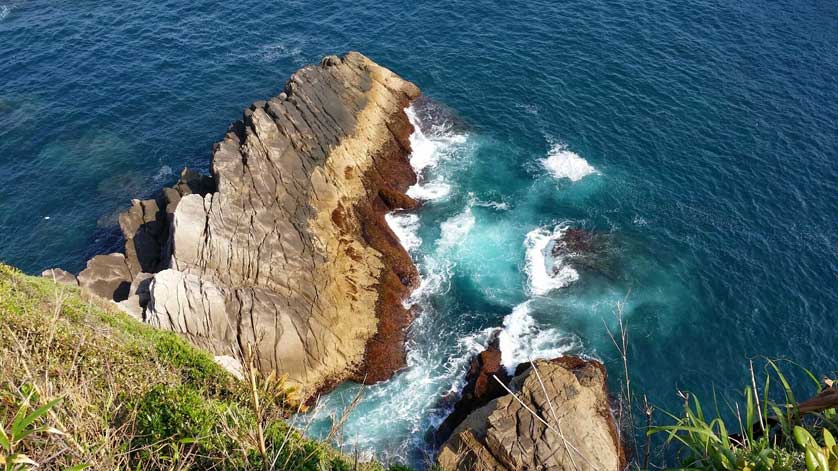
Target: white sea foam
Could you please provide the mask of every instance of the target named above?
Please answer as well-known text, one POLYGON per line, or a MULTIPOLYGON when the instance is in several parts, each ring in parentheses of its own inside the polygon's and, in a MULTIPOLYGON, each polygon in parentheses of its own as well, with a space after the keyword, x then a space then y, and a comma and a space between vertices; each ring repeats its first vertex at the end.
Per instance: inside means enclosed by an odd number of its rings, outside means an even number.
POLYGON ((476 221, 470 203, 462 212, 446 220, 440 225, 441 231, 440 237, 437 241, 437 248, 444 251, 454 247, 461 243, 468 235, 471 230, 474 226, 476 221))
POLYGON ((173 176, 173 172, 171 167, 167 165, 163 165, 153 179, 155 183, 160 183, 164 182, 168 179, 173 176))
POLYGON ((4 20, 10 13, 11 12, 11 8, 7 5, 0 5, 0 21, 4 20))
POLYGON ((431 183, 413 185, 408 189, 407 194, 410 197, 418 200, 431 201, 441 200, 450 194, 451 188, 449 184, 441 181, 429 182, 431 183))
POLYGON ((583 158, 577 154, 569 150, 563 144, 554 144, 546 158, 542 160, 542 163, 552 176, 558 179, 566 178, 572 181, 578 181, 591 174, 598 173, 596 169, 592 166, 583 158))
POLYGON ((528 276, 529 290, 533 295, 542 296, 553 290, 565 287, 579 278, 578 272, 569 265, 560 257, 553 257, 551 253, 552 241, 563 237, 568 228, 566 225, 558 225, 551 231, 542 227, 534 229, 528 233, 525 240, 526 256, 525 269, 528 276))
POLYGON ((404 248, 410 253, 417 249, 421 246, 422 241, 418 234, 420 226, 419 218, 417 215, 409 213, 389 213, 385 215, 385 219, 391 229, 397 237, 404 248))
POLYGON ((530 306, 532 301, 528 301, 514 307, 511 313, 504 318, 503 327, 499 334, 499 343, 502 363, 509 373, 513 373, 518 364, 531 360, 557 357, 573 348, 573 341, 553 328, 541 329, 531 315, 530 306))
POLYGON ((450 191, 450 187, 440 176, 430 182, 425 181, 428 171, 438 166, 440 162, 452 154, 453 148, 466 142, 468 135, 452 133, 443 127, 432 126, 430 135, 424 132, 416 112, 411 106, 404 110, 415 131, 409 137, 412 151, 410 157, 411 166, 417 175, 418 183, 408 190, 417 196, 410 196, 420 199, 437 199, 446 196, 450 191))

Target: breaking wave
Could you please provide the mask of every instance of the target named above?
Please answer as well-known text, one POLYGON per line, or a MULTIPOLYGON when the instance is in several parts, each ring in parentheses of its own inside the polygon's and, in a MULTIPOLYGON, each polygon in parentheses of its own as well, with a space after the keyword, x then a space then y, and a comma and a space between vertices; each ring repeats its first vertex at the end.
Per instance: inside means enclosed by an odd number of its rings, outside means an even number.
POLYGON ((555 358, 571 350, 576 346, 573 338, 562 334, 554 328, 540 328, 531 314, 531 301, 527 301, 514 307, 511 313, 504 318, 502 328, 499 333, 499 344, 502 364, 510 375, 514 374, 516 367, 521 363, 537 359, 555 358))
POLYGON ((525 272, 528 278, 528 289, 531 294, 537 296, 543 296, 556 289, 565 287, 579 278, 578 272, 566 262, 563 257, 554 257, 551 252, 555 240, 563 238, 569 226, 561 224, 557 226, 552 230, 542 227, 536 228, 528 233, 524 242, 526 250, 525 272))

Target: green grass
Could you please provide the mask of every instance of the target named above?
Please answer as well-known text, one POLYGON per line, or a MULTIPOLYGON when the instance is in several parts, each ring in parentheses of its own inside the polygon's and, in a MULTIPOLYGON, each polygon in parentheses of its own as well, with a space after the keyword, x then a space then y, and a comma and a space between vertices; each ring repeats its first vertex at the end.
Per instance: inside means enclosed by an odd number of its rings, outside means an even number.
POLYGON ((284 421, 294 409, 293 397, 280 378, 258 378, 260 404, 254 408, 253 390, 215 364, 212 358, 172 333, 156 330, 122 313, 85 302, 76 288, 58 286, 50 280, 29 276, 0 263, 0 431, 0 444, 21 419, 40 411, 20 432, 12 450, 0 446, 0 469, 31 469, 37 462, 43 469, 168 469, 266 469, 272 467, 288 470, 385 470, 379 463, 357 463, 321 442, 308 439, 284 421))

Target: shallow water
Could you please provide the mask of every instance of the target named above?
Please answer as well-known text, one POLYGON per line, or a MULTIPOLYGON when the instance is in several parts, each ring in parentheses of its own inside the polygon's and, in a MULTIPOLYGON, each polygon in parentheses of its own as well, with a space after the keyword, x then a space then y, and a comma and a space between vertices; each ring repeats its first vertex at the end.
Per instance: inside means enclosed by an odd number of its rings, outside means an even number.
MULTIPOLYGON (((424 180, 410 194, 427 201, 419 214, 390 216, 423 273, 423 285, 413 298, 421 314, 410 331, 409 368, 384 384, 364 388, 362 403, 349 418, 341 439, 347 446, 420 461, 426 451, 424 435, 450 404, 469 354, 481 350, 490 329, 504 327, 505 362, 566 351, 603 358, 616 381, 620 365, 605 326, 615 329, 614 304, 623 299, 632 342, 629 359, 634 384, 662 408, 677 408, 676 388, 735 395, 744 383, 748 359, 760 355, 789 357, 823 374, 835 369, 838 281, 838 11, 831 2, 665 2, 584 0, 500 6, 457 1, 444 8, 416 2, 329 4, 298 2, 250 5, 168 1, 126 6, 97 2, 0 1, 0 259, 34 273, 55 265, 78 271, 90 255, 119 247, 114 215, 132 198, 147 196, 174 179, 184 164, 206 170, 211 146, 249 102, 277 94, 290 72, 327 54, 355 48, 414 82, 428 95, 457 114, 427 116, 414 140, 414 161, 424 180), (602 236, 601 256, 583 270, 544 256, 548 235, 578 226, 602 236), (557 263, 561 279, 548 276, 557 263)), ((329 414, 353 397, 358 386, 346 385, 327 397, 311 431, 325 434, 329 414)))

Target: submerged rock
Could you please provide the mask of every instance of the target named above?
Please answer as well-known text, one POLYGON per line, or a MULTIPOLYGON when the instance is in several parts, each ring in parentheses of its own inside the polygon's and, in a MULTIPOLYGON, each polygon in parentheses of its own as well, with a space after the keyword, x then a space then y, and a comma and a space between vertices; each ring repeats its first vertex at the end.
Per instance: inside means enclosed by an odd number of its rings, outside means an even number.
POLYGON ((617 271, 614 266, 614 255, 612 251, 612 244, 608 234, 586 230, 581 228, 571 227, 562 231, 560 236, 552 240, 549 245, 549 259, 553 265, 551 276, 559 274, 564 266, 569 266, 578 271, 594 273, 613 279, 617 276, 617 271))
POLYGON ((125 253, 94 257, 79 277, 83 292, 120 303, 119 307, 160 328, 174 331, 216 355, 239 358, 252 344, 257 365, 264 373, 275 370, 288 375, 288 384, 300 387, 303 397, 346 379, 373 382, 383 380, 405 364, 403 342, 410 315, 401 303, 418 281, 416 268, 383 218, 387 211, 415 207, 417 203, 403 193, 417 179, 408 161, 412 128, 404 110, 419 94, 418 88, 360 54, 351 52, 341 57, 327 56, 319 65, 306 67, 294 73, 279 96, 252 104, 213 149, 210 177, 184 169, 179 183, 152 200, 136 201, 118 219, 126 240, 125 253))
POLYGON ((516 394, 515 398, 504 390, 502 395, 473 410, 458 424, 440 450, 437 461, 442 468, 448 470, 568 470, 585 469, 616 470, 621 468, 625 459, 609 406, 605 370, 602 364, 597 361, 568 356, 519 365, 515 376, 507 381, 507 387, 516 394))

